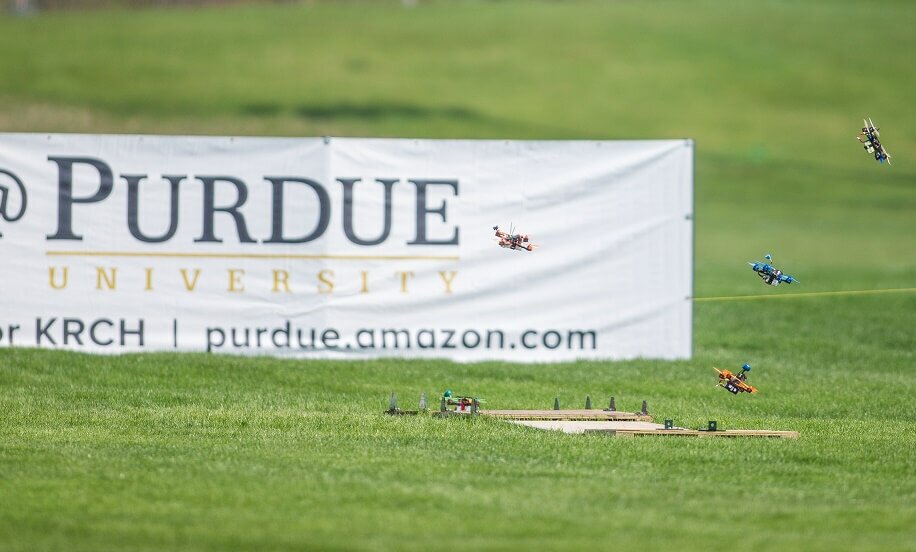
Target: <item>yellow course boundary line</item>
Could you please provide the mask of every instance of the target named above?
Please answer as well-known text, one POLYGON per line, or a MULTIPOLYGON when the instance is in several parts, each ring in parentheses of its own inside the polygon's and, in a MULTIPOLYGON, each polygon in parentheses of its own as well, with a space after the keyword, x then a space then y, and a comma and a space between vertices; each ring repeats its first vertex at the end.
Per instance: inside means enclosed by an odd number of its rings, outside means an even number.
POLYGON ((755 295, 733 296, 709 297, 697 297, 693 298, 693 302, 731 301, 744 300, 781 299, 803 297, 830 296, 841 296, 864 295, 891 293, 899 293, 916 292, 916 288, 895 288, 893 289, 857 290, 841 291, 817 292, 796 293, 777 295, 755 295))

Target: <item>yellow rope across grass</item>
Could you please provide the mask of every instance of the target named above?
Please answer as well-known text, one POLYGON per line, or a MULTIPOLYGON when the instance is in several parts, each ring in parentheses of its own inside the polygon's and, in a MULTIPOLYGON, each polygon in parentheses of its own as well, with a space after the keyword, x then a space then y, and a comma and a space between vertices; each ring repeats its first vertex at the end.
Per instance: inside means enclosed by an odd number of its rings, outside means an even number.
POLYGON ((697 297, 693 298, 694 302, 728 301, 745 300, 778 299, 782 299, 804 297, 827 296, 840 296, 863 295, 890 293, 904 293, 916 291, 916 288, 897 288, 895 289, 857 290, 843 291, 811 292, 774 295, 755 295, 733 296, 707 297, 697 297))

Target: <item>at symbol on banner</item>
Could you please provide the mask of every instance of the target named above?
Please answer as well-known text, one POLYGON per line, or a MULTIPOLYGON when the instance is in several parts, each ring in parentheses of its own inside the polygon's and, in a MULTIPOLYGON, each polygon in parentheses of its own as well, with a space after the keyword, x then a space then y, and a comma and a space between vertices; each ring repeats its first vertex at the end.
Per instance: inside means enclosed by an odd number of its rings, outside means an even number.
POLYGON ((21 180, 13 173, 0 168, 0 218, 9 222, 14 222, 19 220, 25 214, 27 203, 27 197, 26 190, 21 180), (9 201, 11 188, 3 182, 11 180, 18 189, 18 194, 20 198, 18 211, 13 215, 11 204, 15 203, 9 201))

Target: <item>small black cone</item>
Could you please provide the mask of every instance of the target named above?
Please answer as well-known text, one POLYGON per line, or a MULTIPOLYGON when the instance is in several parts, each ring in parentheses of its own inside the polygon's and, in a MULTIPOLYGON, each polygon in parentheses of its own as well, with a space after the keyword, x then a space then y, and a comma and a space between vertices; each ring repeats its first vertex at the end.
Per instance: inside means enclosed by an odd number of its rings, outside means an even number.
POLYGON ((615 398, 612 396, 610 399, 609 407, 609 411, 616 411, 615 398))
POLYGON ((554 410, 560 410, 560 405, 558 397, 555 398, 554 406, 554 410))
POLYGON ((592 409, 592 403, 589 395, 588 397, 588 394, 586 398, 585 409, 592 409))
POLYGON ((644 415, 648 415, 647 401, 644 400, 642 403, 642 407, 641 414, 644 415))
POLYGON ((389 410, 394 411, 398 410, 396 393, 392 393, 391 396, 389 404, 389 410))

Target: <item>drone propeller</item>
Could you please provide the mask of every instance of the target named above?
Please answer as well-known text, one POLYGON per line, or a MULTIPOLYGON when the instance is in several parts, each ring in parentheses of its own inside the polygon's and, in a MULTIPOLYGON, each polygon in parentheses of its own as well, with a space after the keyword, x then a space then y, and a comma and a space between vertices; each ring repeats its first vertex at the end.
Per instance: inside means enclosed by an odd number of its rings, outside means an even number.
POLYGON ((764 259, 768 261, 772 261, 772 258, 770 254, 765 254, 764 259))
POLYGON ((871 129, 873 130, 876 136, 880 137, 880 135, 877 127, 875 127, 875 126, 871 119, 869 117, 869 121, 871 129))

